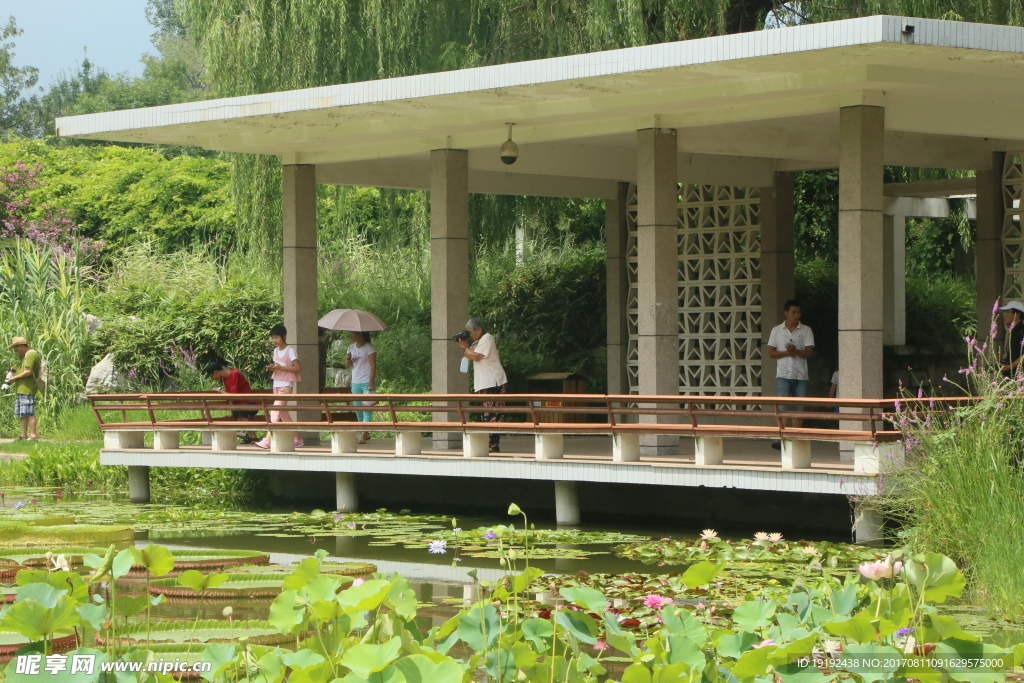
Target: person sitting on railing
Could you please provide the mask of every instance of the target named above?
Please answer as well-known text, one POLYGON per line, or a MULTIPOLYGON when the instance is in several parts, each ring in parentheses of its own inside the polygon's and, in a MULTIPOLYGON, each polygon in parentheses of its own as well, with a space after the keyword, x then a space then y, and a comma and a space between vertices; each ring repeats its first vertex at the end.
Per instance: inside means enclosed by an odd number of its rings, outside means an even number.
POLYGON ((1008 331, 1003 355, 1001 359, 1000 369, 1004 377, 1009 377, 1015 374, 1020 363, 1024 341, 1024 304, 1017 301, 1011 301, 999 308, 1003 315, 1004 328, 1008 331))
MULTIPOLYGON (((217 390, 229 394, 246 394, 253 393, 247 378, 238 369, 226 367, 223 363, 214 361, 207 364, 203 372, 212 379, 223 383, 223 387, 217 390)), ((258 414, 259 410, 235 410, 230 412, 233 420, 250 422, 258 414)), ((254 431, 247 431, 241 443, 250 444, 258 440, 254 431)), ((230 403, 242 406, 258 405, 253 401, 233 401, 230 403)))
MULTIPOLYGON (((808 326, 801 324, 801 306, 798 300, 787 300, 784 305, 784 322, 773 328, 768 341, 769 358, 778 360, 776 374, 775 395, 779 397, 803 397, 807 396, 808 367, 807 360, 813 354, 814 342, 813 332, 808 326)), ((779 410, 802 411, 803 406, 780 406, 779 410)), ((789 420, 791 427, 800 427, 803 421, 795 418, 789 420)), ((781 448, 781 442, 772 442, 771 447, 777 449, 781 448)))
MULTIPOLYGON (((474 318, 468 321, 465 328, 469 335, 470 339, 460 337, 455 340, 462 347, 465 358, 473 362, 474 371, 473 378, 475 394, 507 394, 507 378, 500 361, 500 357, 493 336, 485 332, 482 320, 474 318)), ((489 436, 489 452, 499 452, 500 434, 492 432, 489 436)), ((484 412, 481 419, 486 422, 501 422, 502 416, 500 412, 484 412)), ((483 401, 483 407, 503 407, 504 401, 483 401)))

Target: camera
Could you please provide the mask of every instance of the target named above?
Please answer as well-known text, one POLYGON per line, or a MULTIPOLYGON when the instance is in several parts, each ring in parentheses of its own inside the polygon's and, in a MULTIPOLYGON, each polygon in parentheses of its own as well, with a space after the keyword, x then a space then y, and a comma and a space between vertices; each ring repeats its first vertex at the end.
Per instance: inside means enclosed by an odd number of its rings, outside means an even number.
POLYGON ((470 340, 471 336, 467 330, 464 330, 452 336, 453 341, 458 342, 464 340, 470 340))
POLYGON ((7 372, 5 376, 4 381, 2 385, 0 385, 0 391, 10 391, 11 387, 12 380, 14 376, 15 372, 13 368, 10 368, 7 372))

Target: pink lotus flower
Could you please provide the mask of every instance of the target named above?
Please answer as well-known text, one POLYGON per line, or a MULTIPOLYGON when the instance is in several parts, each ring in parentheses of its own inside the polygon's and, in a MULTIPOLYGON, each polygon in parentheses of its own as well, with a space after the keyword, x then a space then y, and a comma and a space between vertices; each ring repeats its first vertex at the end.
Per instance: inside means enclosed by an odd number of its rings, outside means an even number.
POLYGON ((352 583, 352 587, 358 586, 364 583, 366 579, 360 578, 355 578, 352 583))
POLYGON ((660 610, 664 607, 673 603, 672 599, 660 596, 655 594, 651 594, 644 599, 643 604, 648 607, 656 610, 660 610))
POLYGON ((884 560, 871 563, 866 563, 858 567, 858 571, 866 578, 873 581, 877 581, 883 578, 893 578, 899 574, 903 567, 903 562, 894 560, 891 554, 884 560))
POLYGON ((761 648, 767 646, 774 646, 777 644, 771 639, 764 639, 761 643, 753 645, 752 648, 755 649, 761 648))
POLYGON ((610 646, 604 641, 599 640, 594 644, 594 649, 599 651, 607 649, 610 646))

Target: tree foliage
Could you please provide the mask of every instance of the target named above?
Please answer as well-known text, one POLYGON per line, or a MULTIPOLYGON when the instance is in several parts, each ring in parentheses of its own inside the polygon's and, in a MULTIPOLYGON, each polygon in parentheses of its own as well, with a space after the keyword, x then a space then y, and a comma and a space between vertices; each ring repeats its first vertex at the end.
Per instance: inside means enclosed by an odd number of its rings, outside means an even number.
POLYGON ((12 130, 21 131, 26 130, 26 107, 23 93, 33 87, 38 79, 38 69, 30 66, 16 66, 14 62, 15 58, 13 39, 23 34, 17 27, 14 18, 10 17, 6 25, 0 26, 0 131, 12 130))
POLYGON ((231 202, 228 164, 222 161, 185 156, 167 158, 152 149, 114 146, 55 147, 38 140, 16 140, 0 146, 0 169, 14 169, 20 160, 29 159, 39 166, 36 185, 25 192, 28 202, 23 214, 26 220, 42 220, 57 208, 76 224, 78 231, 86 237, 105 241, 115 251, 139 241, 152 242, 160 252, 199 246, 222 252, 233 246, 236 220, 231 202))

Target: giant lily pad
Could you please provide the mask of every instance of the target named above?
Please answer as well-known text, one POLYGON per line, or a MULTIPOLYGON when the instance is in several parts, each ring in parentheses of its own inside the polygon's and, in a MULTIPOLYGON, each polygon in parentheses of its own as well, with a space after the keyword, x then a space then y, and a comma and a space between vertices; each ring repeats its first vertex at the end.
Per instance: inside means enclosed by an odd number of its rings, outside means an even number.
POLYGON ((104 545, 114 544, 120 547, 126 547, 134 540, 134 528, 130 526, 93 524, 71 524, 50 526, 35 524, 0 524, 0 548, 29 548, 34 547, 104 545))
POLYGON ((150 593, 154 595, 165 595, 168 599, 183 598, 188 599, 200 597, 218 599, 276 597, 282 590, 282 584, 287 575, 282 573, 237 573, 230 575, 218 586, 197 591, 187 586, 180 585, 176 579, 158 579, 150 582, 150 593))
POLYGON ((96 632, 96 641, 99 646, 112 645, 125 646, 169 643, 180 644, 193 643, 202 644, 234 642, 241 637, 247 637, 251 645, 270 645, 295 641, 293 636, 281 633, 266 621, 254 620, 223 621, 219 620, 199 620, 188 622, 157 622, 148 627, 144 624, 134 624, 122 629, 112 638, 106 632, 96 632))
MULTIPOLYGON (((30 643, 29 639, 20 633, 0 631, 0 657, 10 657, 21 648, 30 643)), ((62 653, 72 650, 77 646, 78 636, 70 630, 54 632, 51 644, 51 652, 62 653)))

